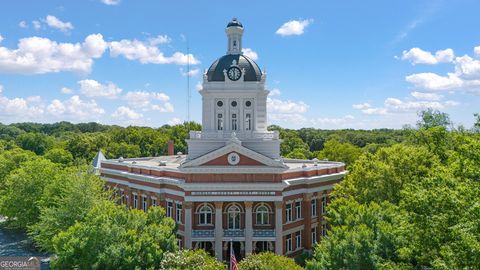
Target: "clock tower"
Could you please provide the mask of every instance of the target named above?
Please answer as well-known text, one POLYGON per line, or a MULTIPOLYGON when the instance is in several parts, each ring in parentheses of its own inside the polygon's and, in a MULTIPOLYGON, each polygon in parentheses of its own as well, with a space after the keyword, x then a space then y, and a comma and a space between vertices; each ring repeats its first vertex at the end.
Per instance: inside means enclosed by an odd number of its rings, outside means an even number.
POLYGON ((189 151, 187 160, 191 160, 224 146, 233 136, 240 141, 242 146, 273 159, 280 159, 280 142, 277 132, 267 131, 267 97, 269 92, 266 88, 266 75, 253 60, 242 54, 242 38, 244 31, 244 26, 234 17, 227 25, 225 32, 227 36, 227 53, 214 62, 203 75, 202 91, 198 92, 202 95, 202 132, 192 131, 187 141, 189 151))

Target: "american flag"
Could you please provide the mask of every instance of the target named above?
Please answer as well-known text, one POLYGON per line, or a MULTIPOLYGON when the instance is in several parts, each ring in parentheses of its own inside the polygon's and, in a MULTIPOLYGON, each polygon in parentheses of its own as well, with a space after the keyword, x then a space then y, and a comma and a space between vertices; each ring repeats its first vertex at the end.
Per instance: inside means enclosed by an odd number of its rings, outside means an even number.
POLYGON ((237 266, 237 262, 234 251, 233 250, 233 245, 231 245, 230 260, 231 258, 231 270, 238 270, 237 266))

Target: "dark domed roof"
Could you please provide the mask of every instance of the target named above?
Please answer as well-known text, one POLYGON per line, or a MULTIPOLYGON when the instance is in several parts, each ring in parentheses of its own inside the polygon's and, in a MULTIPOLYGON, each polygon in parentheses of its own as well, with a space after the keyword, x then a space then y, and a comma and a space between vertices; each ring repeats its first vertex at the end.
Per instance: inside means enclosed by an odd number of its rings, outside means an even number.
POLYGON ((233 18, 232 21, 229 22, 227 26, 227 28, 232 26, 236 26, 244 28, 243 27, 243 25, 235 18, 233 18))
POLYGON ((244 81, 260 81, 262 74, 261 70, 255 62, 249 58, 243 55, 239 54, 229 54, 221 57, 214 62, 210 67, 207 72, 207 77, 208 81, 225 81, 225 77, 223 71, 231 67, 233 60, 235 60, 240 69, 244 69, 244 81))

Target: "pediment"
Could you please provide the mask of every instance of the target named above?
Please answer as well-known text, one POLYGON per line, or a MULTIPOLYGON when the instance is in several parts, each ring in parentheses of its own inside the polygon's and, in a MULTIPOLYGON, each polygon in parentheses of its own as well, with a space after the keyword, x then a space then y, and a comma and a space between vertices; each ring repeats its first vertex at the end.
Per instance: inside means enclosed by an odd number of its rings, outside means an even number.
POLYGON ((189 161, 181 165, 182 168, 195 167, 248 167, 246 166, 255 167, 263 167, 286 168, 282 162, 270 158, 236 143, 230 143, 218 149, 189 161))

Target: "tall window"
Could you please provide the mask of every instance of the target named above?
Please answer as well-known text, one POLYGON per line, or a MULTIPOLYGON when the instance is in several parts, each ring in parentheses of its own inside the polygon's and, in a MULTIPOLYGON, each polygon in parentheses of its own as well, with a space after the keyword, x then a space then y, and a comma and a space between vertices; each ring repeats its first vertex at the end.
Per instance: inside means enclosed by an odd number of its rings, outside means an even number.
POLYGON ((316 244, 317 242, 317 227, 315 226, 311 228, 311 237, 312 245, 316 244))
POLYGON ((327 200, 326 195, 323 195, 321 199, 321 212, 322 214, 326 214, 327 213, 326 208, 327 204, 327 200))
POLYGON ((311 202, 311 215, 312 217, 316 217, 317 215, 317 201, 316 199, 312 199, 311 202))
POLYGON ((328 224, 324 223, 322 225, 322 233, 321 231, 322 237, 325 237, 327 234, 327 225, 328 224))
POLYGON ((217 115, 217 130, 223 130, 223 114, 219 113, 217 115))
POLYGON ((248 132, 249 131, 252 129, 251 124, 251 115, 250 113, 246 113, 245 118, 245 128, 248 132))
POLYGON ((231 128, 232 126, 232 130, 237 130, 237 114, 232 114, 232 118, 231 119, 232 123, 231 128))
POLYGON ((206 204, 205 204, 200 207, 198 212, 199 220, 199 224, 202 225, 212 224, 212 217, 213 211, 211 207, 206 204))
POLYGON ((296 220, 301 219, 301 201, 297 201, 296 203, 295 201, 295 214, 296 220))
POLYGON ((157 199, 155 198, 151 198, 152 202, 152 206, 157 206, 157 199))
POLYGON ((167 201, 166 213, 167 217, 172 217, 173 211, 173 202, 169 201, 167 201))
POLYGON ((135 194, 133 196, 133 208, 137 209, 138 207, 138 196, 139 195, 135 194))
POLYGON ((296 248, 296 249, 300 249, 302 247, 301 238, 301 231, 297 231, 295 234, 296 248))
POLYGON ((176 219, 177 223, 181 224, 182 222, 182 204, 178 203, 176 205, 176 219))
POLYGON ((240 216, 241 212, 239 207, 235 205, 233 205, 229 207, 227 212, 228 220, 228 229, 240 229, 240 216))
POLYGON ((147 198, 146 196, 142 196, 142 208, 145 213, 147 210, 147 198))
POLYGON ((293 218, 292 213, 292 204, 290 203, 286 205, 286 221, 287 223, 292 221, 293 218))
POLYGON ((267 206, 265 205, 261 205, 257 207, 256 212, 256 224, 261 225, 265 225, 269 224, 269 210, 267 206))
POLYGON ((129 197, 127 194, 125 197, 125 205, 128 206, 129 206, 130 202, 129 201, 129 197))
POLYGON ((286 252, 291 252, 292 250, 292 235, 290 234, 289 233, 286 237, 286 242, 285 244, 286 252))
POLYGON ((120 199, 121 204, 125 204, 125 194, 124 190, 120 190, 120 194, 121 198, 120 197, 121 201, 120 199))

